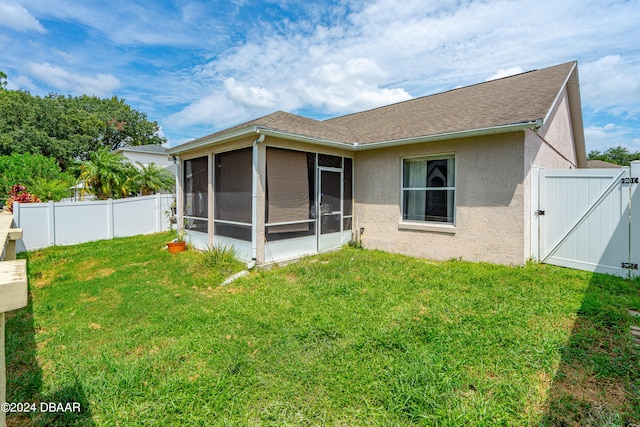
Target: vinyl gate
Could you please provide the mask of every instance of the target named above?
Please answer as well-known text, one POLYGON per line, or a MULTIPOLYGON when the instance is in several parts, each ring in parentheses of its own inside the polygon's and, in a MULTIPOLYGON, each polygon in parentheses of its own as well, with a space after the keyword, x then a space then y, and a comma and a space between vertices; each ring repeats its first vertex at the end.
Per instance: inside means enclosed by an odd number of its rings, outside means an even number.
POLYGON ((531 223, 531 237, 532 257, 542 262, 567 267, 633 278, 639 275, 638 265, 640 261, 640 193, 638 181, 640 174, 640 160, 628 167, 620 169, 592 169, 548 170, 534 167, 532 175, 532 206, 534 211, 531 223))

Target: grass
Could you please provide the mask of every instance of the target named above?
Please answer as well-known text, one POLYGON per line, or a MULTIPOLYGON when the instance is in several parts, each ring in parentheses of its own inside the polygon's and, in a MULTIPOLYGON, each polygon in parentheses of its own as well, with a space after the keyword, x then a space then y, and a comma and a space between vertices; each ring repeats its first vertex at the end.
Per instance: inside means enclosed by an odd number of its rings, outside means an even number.
POLYGON ((82 414, 9 414, 8 425, 345 425, 427 425, 442 426, 505 425, 622 426, 640 422, 640 381, 639 350, 631 341, 629 325, 640 325, 640 319, 629 315, 627 308, 640 309, 639 284, 612 277, 536 264, 512 267, 454 261, 437 263, 374 251, 351 249, 302 260, 286 267, 256 272, 225 287, 218 286, 226 276, 242 268, 241 264, 224 262, 224 273, 216 265, 218 255, 187 252, 173 256, 162 249, 167 236, 161 234, 43 250, 28 254, 31 301, 27 308, 11 313, 7 320, 8 398, 10 402, 81 402, 82 414))

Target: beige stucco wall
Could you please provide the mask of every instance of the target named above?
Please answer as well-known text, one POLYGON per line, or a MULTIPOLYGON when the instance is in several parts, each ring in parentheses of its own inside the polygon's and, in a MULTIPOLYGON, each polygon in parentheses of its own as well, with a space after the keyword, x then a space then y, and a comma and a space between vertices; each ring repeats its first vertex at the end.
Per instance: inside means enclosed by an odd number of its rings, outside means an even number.
POLYGON ((570 115, 569 101, 566 88, 561 92, 553 109, 546 122, 540 128, 537 132, 537 135, 541 140, 544 149, 538 151, 534 157, 533 164, 546 167, 561 167, 560 165, 570 164, 573 167, 577 167, 577 159, 570 115))
POLYGON ((135 164, 138 162, 142 163, 144 165, 148 165, 151 163, 164 167, 173 165, 173 161, 168 155, 164 154, 142 152, 134 151, 122 150, 121 154, 131 162, 135 164))
POLYGON ((466 260, 492 262, 506 264, 522 264, 526 258, 523 252, 524 224, 523 215, 524 135, 522 131, 508 134, 454 140, 444 142, 426 143, 386 149, 356 152, 355 171, 355 219, 357 226, 365 228, 363 243, 364 247, 438 260, 443 260, 461 257, 466 260), (456 218, 454 226, 405 223, 401 221, 400 191, 401 185, 401 162, 403 157, 444 154, 454 152, 456 172, 456 218))

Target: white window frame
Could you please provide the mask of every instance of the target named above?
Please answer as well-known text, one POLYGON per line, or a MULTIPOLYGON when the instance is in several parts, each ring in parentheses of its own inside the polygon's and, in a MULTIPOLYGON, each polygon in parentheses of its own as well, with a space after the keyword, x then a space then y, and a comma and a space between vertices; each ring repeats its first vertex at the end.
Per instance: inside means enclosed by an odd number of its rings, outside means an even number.
POLYGON ((403 157, 400 160, 401 167, 400 180, 400 204, 401 224, 410 224, 449 227, 455 227, 456 223, 457 199, 457 192, 456 188, 457 182, 457 161, 455 153, 444 153, 444 154, 403 157), (452 221, 450 222, 423 220, 413 220, 405 219, 404 205, 405 191, 407 190, 440 191, 453 191, 452 221), (454 172, 453 179, 454 185, 450 187, 404 187, 404 174, 405 160, 423 160, 426 162, 436 160, 446 160, 453 160, 454 172))

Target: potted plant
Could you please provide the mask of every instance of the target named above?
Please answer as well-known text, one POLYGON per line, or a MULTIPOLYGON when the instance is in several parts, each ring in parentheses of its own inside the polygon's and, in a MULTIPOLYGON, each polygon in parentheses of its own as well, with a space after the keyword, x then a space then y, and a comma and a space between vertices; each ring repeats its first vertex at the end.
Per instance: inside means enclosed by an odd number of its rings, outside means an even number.
POLYGON ((177 231, 176 236, 172 241, 167 243, 167 247, 170 253, 176 254, 174 253, 182 252, 186 250, 186 234, 183 228, 177 231))

